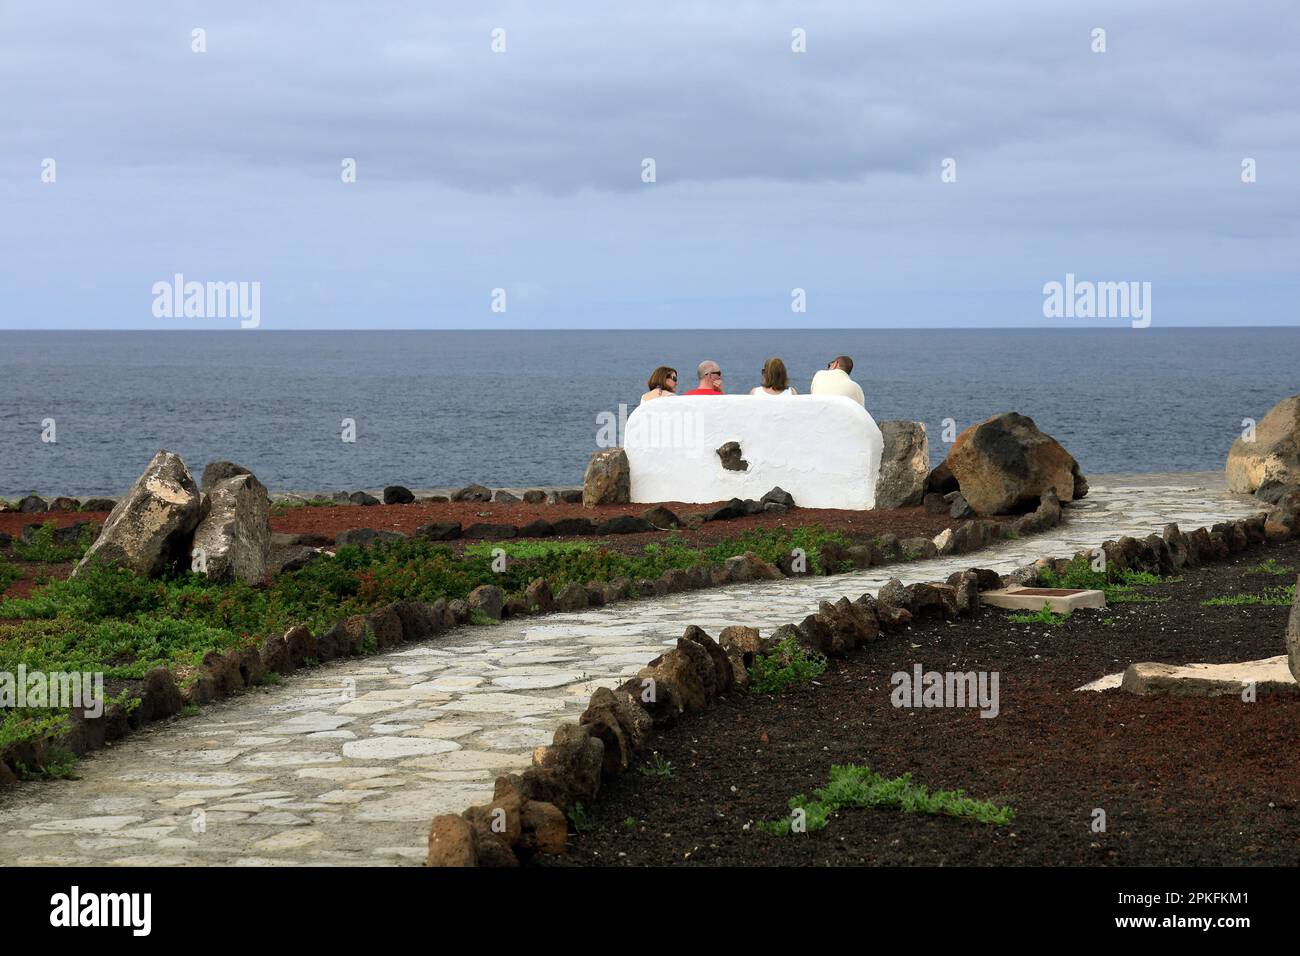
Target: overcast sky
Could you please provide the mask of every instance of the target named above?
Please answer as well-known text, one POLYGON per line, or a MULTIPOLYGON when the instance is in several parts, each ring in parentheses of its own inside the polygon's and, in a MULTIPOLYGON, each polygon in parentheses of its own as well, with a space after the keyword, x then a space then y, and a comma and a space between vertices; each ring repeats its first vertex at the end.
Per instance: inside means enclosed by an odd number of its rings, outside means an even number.
POLYGON ((1095 2, 897 0, 858 2, 528 0, 524 2, 84 2, 0 0, 0 328, 236 328, 234 320, 154 318, 153 283, 172 280, 260 282, 261 328, 868 327, 1083 325, 1083 320, 1043 318, 1043 283, 1077 279, 1152 283, 1152 326, 1300 324, 1300 8, 1294 0, 1095 2), (806 289, 807 313, 791 312, 792 289, 806 289), (1243 159, 1256 160, 1257 182, 1242 183, 1243 159), (356 159, 357 182, 342 182, 342 162, 356 159), (642 182, 643 159, 655 159, 657 182, 642 182), (794 29, 806 30, 806 53, 791 51, 794 29), (506 289, 506 312, 491 311, 495 288, 506 289), (956 182, 940 178, 946 158, 956 160, 956 182), (1094 52, 1093 29, 1104 28, 1106 52, 1094 52), (41 182, 45 159, 55 160, 55 182, 41 182), (195 28, 205 31, 206 52, 193 52, 195 28), (492 51, 495 29, 504 30, 505 52, 492 51))

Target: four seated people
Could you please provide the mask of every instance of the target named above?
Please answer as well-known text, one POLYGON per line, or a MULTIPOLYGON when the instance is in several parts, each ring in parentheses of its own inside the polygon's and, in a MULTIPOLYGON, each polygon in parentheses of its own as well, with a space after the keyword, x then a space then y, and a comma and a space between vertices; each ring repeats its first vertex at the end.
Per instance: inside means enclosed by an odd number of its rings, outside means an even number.
MULTIPOLYGON (((864 395, 860 386, 850 378, 854 363, 851 357, 842 354, 829 362, 826 369, 817 372, 812 379, 810 395, 838 395, 849 398, 865 407, 864 395)), ((762 369, 762 384, 749 392, 754 396, 777 396, 792 397, 799 393, 789 384, 788 375, 783 359, 772 357, 765 362, 762 369)), ((683 394, 687 396, 714 396, 723 394, 723 373, 718 363, 705 359, 697 368, 698 386, 683 394)), ((642 397, 642 402, 677 394, 677 370, 662 365, 654 370, 647 384, 649 390, 642 397)))

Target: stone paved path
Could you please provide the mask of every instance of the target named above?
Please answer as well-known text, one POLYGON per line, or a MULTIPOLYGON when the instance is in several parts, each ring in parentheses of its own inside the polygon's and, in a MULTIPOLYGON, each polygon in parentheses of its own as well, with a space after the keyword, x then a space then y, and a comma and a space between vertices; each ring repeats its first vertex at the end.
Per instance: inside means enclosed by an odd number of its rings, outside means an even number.
POLYGON ((833 577, 741 585, 455 632, 451 635, 365 659, 333 663, 205 708, 198 716, 158 725, 82 760, 79 779, 27 784, 0 795, 0 864, 7 865, 338 865, 386 865, 422 862, 430 817, 489 799, 495 775, 528 766, 533 747, 548 743, 555 726, 580 714, 595 687, 614 684, 638 670, 693 622, 714 634, 730 623, 770 629, 813 612, 820 600, 873 592, 892 575, 907 581, 943 580, 951 571, 976 565, 1006 571, 1043 555, 1066 556, 1122 534, 1144 536, 1175 520, 1184 530, 1259 511, 1257 503, 1224 493, 1219 476, 1169 475, 1094 480, 1090 497, 1067 508, 1068 521, 1048 534, 1001 543, 974 555, 905 564, 833 577))

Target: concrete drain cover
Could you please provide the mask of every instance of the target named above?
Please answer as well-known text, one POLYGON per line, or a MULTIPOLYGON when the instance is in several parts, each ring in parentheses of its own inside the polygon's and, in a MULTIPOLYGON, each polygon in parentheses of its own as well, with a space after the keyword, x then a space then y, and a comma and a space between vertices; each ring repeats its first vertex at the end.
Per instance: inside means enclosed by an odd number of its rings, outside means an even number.
POLYGON ((1081 608, 1102 608, 1106 606, 1105 594, 1102 590, 1058 588, 1014 587, 1008 589, 982 592, 980 596, 981 602, 992 606, 1012 609, 1041 610, 1045 603, 1052 612, 1062 613, 1081 608))

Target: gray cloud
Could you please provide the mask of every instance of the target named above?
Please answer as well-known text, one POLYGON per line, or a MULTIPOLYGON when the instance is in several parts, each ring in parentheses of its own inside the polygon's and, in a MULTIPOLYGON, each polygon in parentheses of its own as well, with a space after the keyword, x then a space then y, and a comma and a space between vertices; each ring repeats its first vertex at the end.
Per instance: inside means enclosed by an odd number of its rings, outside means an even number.
MULTIPOLYGON (((661 322, 673 309, 656 303, 716 301, 720 323, 752 321, 751 303, 801 282, 821 284, 823 300, 850 302, 883 285, 913 282, 918 312, 933 287, 1031 289, 1071 264, 1187 280, 1210 275, 1227 282, 1292 277, 1297 243, 1300 62, 1292 51, 1300 14, 1285 0, 1258 0, 1247 14, 1212 2, 1099 3, 1065 11, 1031 0, 1007 0, 990 12, 953 0, 879 10, 848 3, 557 3, 9 4, 0 14, 0 76, 9 116, 0 129, 0 196, 8 213, 0 248, 16 270, 3 286, 13 307, 0 323, 23 326, 37 310, 50 320, 138 324, 137 289, 174 268, 263 277, 295 311, 284 323, 346 322, 367 306, 401 325, 479 312, 485 284, 519 282, 546 323, 616 307, 661 322), (1259 160, 1260 183, 1244 188, 1236 172, 1244 155, 1259 160), (337 180, 342 157, 357 158, 361 182, 345 188, 337 180), (36 184, 43 156, 59 160, 59 185, 36 184), (957 158, 959 183, 939 184, 939 161, 957 158), (790 53, 791 28, 807 29, 808 54, 790 53), (1107 29, 1108 53, 1089 52, 1090 29, 1107 29), (659 183, 640 183, 640 161, 657 160, 659 183), (191 28, 206 28, 208 53, 190 52, 191 28), (506 28, 508 53, 489 51, 492 28, 506 28)), ((1294 304, 1294 285, 1260 293, 1271 308, 1294 304)), ((850 307, 827 321, 852 321, 850 307)))

